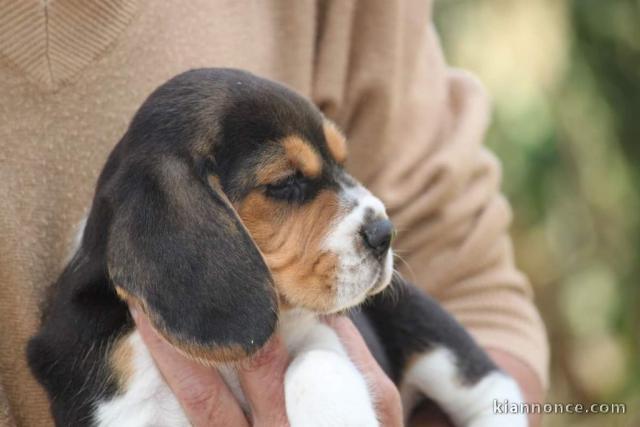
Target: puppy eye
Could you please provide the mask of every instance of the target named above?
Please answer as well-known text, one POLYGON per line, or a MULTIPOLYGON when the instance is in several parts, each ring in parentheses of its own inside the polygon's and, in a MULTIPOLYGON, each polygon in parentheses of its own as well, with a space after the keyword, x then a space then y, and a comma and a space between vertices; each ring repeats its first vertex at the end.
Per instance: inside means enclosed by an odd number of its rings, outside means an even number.
POLYGON ((266 185, 266 193, 269 197, 280 200, 291 202, 302 202, 305 198, 308 183, 300 173, 290 176, 278 182, 266 185))

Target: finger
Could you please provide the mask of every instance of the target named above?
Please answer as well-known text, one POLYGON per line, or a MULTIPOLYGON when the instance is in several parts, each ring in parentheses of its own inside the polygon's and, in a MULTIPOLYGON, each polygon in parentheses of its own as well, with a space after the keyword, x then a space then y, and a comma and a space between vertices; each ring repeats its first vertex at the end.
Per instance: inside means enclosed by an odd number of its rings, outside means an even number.
POLYGON ((284 395, 284 376, 289 360, 287 351, 280 337, 275 336, 256 355, 240 364, 238 371, 240 383, 245 395, 251 406, 254 425, 267 426, 287 426, 288 422, 286 414, 284 395))
POLYGON ((137 328, 160 371, 180 403, 191 423, 196 427, 212 427, 233 426, 248 427, 248 422, 236 400, 216 370, 200 364, 181 355, 163 338, 154 330, 146 316, 137 307, 132 307, 131 312, 137 328))
POLYGON ((351 320, 343 316, 328 316, 322 319, 338 334, 341 341, 347 350, 349 356, 363 374, 368 378, 372 377, 376 379, 382 376, 388 378, 373 356, 371 354, 363 338, 351 320))
POLYGON ((347 352, 368 383, 376 403, 377 413, 382 426, 401 426, 403 422, 402 406, 399 394, 395 386, 379 365, 369 350, 363 338, 351 320, 343 316, 331 316, 322 319, 337 333, 347 352))

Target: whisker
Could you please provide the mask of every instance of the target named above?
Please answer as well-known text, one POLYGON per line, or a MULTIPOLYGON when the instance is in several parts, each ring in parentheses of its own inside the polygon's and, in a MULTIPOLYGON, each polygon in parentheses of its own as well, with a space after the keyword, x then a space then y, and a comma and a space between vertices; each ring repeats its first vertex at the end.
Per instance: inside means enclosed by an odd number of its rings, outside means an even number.
MULTIPOLYGON (((410 276, 410 280, 411 282, 415 282, 417 281, 417 277, 410 264, 400 255, 394 250, 394 258, 399 260, 400 261, 405 265, 410 276)), ((394 268, 394 273, 397 272, 396 268, 395 270, 394 268)))

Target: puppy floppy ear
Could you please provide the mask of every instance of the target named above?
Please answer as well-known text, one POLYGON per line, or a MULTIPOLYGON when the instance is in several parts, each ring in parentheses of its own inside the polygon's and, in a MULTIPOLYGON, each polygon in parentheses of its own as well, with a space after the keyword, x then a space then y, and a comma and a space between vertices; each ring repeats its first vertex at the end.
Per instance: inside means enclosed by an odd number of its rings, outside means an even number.
POLYGON ((114 187, 116 204, 108 237, 107 256, 109 273, 119 295, 129 302, 137 302, 147 314, 156 330, 181 352, 203 362, 227 362, 247 356, 261 347, 274 332, 277 321, 277 299, 273 280, 261 254, 224 194, 207 172, 199 173, 189 160, 173 156, 125 166, 114 187))

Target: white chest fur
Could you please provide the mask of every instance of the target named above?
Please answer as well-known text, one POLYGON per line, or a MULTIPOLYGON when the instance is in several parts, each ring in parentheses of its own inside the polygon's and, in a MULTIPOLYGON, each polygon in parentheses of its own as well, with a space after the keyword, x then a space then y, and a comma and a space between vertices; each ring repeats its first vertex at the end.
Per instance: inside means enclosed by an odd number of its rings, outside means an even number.
MULTIPOLYGON (((360 426, 374 426, 378 425, 366 382, 348 357, 342 345, 333 330, 318 321, 314 315, 301 311, 292 311, 281 316, 280 331, 292 360, 286 372, 284 386, 287 413, 291 426, 333 426, 337 425, 360 426)), ((134 331, 127 339, 133 350, 134 373, 128 385, 126 392, 107 401, 99 402, 96 406, 95 419, 99 426, 186 426, 190 425, 179 404, 160 374, 138 333, 134 331)), ((246 404, 235 370, 229 366, 221 366, 219 370, 231 390, 242 405, 246 404)))

